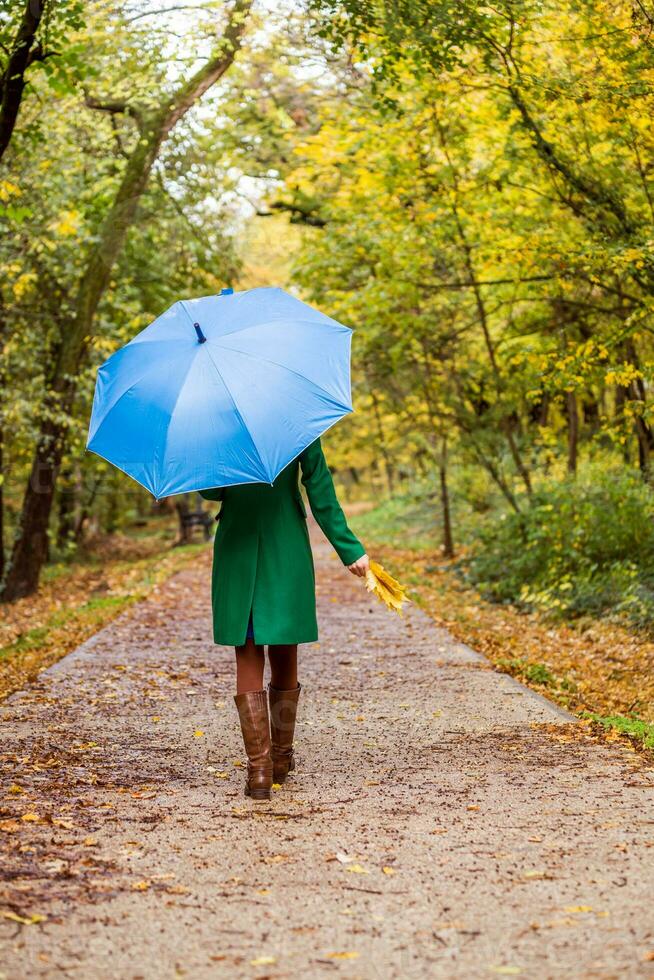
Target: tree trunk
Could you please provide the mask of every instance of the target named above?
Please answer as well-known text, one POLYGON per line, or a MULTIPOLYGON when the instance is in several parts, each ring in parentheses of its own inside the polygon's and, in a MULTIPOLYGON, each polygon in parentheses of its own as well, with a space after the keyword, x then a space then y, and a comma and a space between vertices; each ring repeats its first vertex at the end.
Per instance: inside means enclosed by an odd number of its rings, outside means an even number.
POLYGON ((57 551, 64 551, 75 535, 76 488, 71 467, 67 466, 62 472, 58 495, 57 536, 57 551))
POLYGON ((448 482, 447 481, 447 439, 443 438, 441 446, 441 451, 439 463, 440 491, 442 513, 443 529, 443 553, 445 557, 449 559, 454 557, 454 549, 450 507, 448 482))
POLYGON ((4 397, 6 390, 6 379, 4 367, 4 339, 6 327, 4 316, 0 310, 0 585, 3 579, 5 570, 5 533, 4 522, 5 508, 4 493, 6 477, 4 459, 4 397))
POLYGON ((231 9, 227 26, 213 57, 171 96, 165 97, 157 109, 143 122, 141 136, 127 163, 116 197, 103 223, 78 287, 73 321, 63 336, 52 375, 49 393, 45 401, 44 419, 37 443, 31 474, 24 494, 20 525, 2 595, 3 600, 9 601, 31 594, 38 586, 41 568, 46 559, 48 527, 59 469, 67 435, 67 426, 62 420, 71 416, 78 374, 93 336, 96 311, 109 282, 112 269, 121 252, 161 146, 171 130, 192 106, 230 67, 239 48, 251 0, 236 0, 231 9))
POLYGON ((41 21, 46 0, 26 0, 22 17, 4 72, 0 80, 0 160, 4 154, 10 142, 16 124, 25 85, 25 72, 31 63, 40 57, 40 48, 34 40, 41 21))
MULTIPOLYGON (((4 541, 5 537, 4 524, 4 439, 3 416, 3 409, 0 403, 0 584, 4 576, 5 564, 5 552, 4 541)), ((0 392, 2 388, 2 383, 0 379, 0 392)))
MULTIPOLYGON (((112 535, 116 533, 119 525, 120 507, 120 486, 117 478, 119 474, 115 471, 111 474, 112 478, 110 481, 109 496, 104 529, 108 535, 112 535)), ((89 513, 95 498, 95 493, 89 504, 89 513)))
POLYGON ((37 587, 41 569, 47 560, 49 547, 48 524, 53 501, 55 480, 60 468, 62 447, 60 427, 50 420, 45 421, 37 447, 24 497, 21 518, 21 526, 18 532, 4 586, 2 598, 7 601, 31 594, 37 587))
MULTIPOLYGON (((503 399, 504 385, 491 334, 487 309, 473 258, 473 249, 461 217, 458 201, 455 195, 450 207, 457 229, 466 270, 473 289, 478 316, 495 383, 498 400, 503 399)), ((517 470, 524 484, 527 495, 530 499, 533 493, 529 471, 522 458, 513 431, 512 419, 506 414, 500 419, 500 427, 506 437, 511 455, 517 470)), ((442 148, 451 170, 453 186, 457 196, 459 188, 459 177, 450 154, 445 129, 441 122, 440 118, 436 115, 436 123, 442 148)))
MULTIPOLYGON (((629 395, 629 387, 619 385, 615 387, 614 396, 614 417, 619 424, 624 425, 625 421, 625 408, 629 395)), ((622 455, 625 465, 629 465, 631 456, 629 443, 625 440, 622 444, 622 455)))
POLYGON ((634 419, 634 424, 638 443, 639 459, 639 467, 644 478, 649 479, 651 475, 650 459, 653 446, 653 435, 651 429, 640 415, 636 415, 634 419))
POLYGON ((624 341, 624 350, 625 356, 629 363, 635 367, 639 373, 638 377, 629 384, 626 394, 628 398, 635 402, 639 409, 634 414, 634 425, 638 443, 639 461, 639 467, 644 478, 649 480, 652 474, 650 464, 651 455, 654 450, 654 433, 644 417, 647 406, 647 391, 641 373, 640 361, 632 336, 624 341))
POLYGON ((376 424, 380 451, 383 458, 385 471, 389 494, 392 498, 394 491, 394 479, 393 462, 387 448, 387 444, 377 395, 372 384, 369 384, 370 389, 374 415, 376 424))
POLYGON ((566 391, 566 408, 568 424, 568 448, 567 469, 569 474, 575 476, 577 471, 578 449, 579 425, 579 415, 576 394, 572 391, 566 391))
POLYGON ((582 403, 583 417, 583 422, 586 429, 591 435, 595 435, 600 431, 601 425, 600 421, 601 413, 600 399, 596 399, 591 392, 582 403))
POLYGON ((177 498, 175 505, 179 521, 179 538, 176 545, 183 545, 189 543, 192 539, 192 529, 188 523, 184 520, 190 512, 189 495, 184 493, 177 498))
POLYGON ((93 506, 99 491, 105 479, 105 473, 103 470, 96 478, 89 494, 83 501, 74 529, 74 535, 76 543, 80 543, 84 537, 88 520, 93 506))

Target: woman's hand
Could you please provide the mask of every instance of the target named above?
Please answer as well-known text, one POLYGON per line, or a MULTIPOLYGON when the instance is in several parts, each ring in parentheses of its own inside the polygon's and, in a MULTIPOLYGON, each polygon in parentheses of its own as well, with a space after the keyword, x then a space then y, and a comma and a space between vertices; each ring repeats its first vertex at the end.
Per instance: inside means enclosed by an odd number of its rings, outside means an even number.
POLYGON ((365 577, 368 570, 370 562, 367 554, 365 554, 352 564, 347 566, 349 571, 353 574, 360 577, 365 577))

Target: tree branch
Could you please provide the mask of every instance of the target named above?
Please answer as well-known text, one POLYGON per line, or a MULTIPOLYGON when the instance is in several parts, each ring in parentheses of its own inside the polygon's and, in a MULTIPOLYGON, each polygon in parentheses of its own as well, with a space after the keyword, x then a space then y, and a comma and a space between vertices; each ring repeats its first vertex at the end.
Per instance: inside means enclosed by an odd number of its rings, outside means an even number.
POLYGON ((117 115, 124 115, 133 118, 140 126, 143 119, 143 111, 142 107, 125 99, 117 99, 97 97, 85 91, 85 104, 87 108, 109 114, 113 120, 117 115))
POLYGON ((25 72, 31 63, 32 52, 41 48, 35 44, 35 37, 43 14, 43 4, 26 0, 20 24, 3 74, 0 80, 0 160, 4 154, 10 142, 16 123, 25 85, 25 72))
POLYGON ((163 121, 163 138, 186 113, 196 101, 202 97, 224 74, 231 65, 240 46, 244 28, 253 0, 235 0, 230 12, 228 22, 214 56, 208 61, 185 83, 178 88, 169 103, 163 121))
POLYGON ((102 111, 114 114, 126 113, 130 111, 131 107, 126 100, 114 99, 116 100, 97 98, 85 92, 85 105, 90 109, 102 111))
POLYGON ((530 282, 550 281, 559 277, 553 275, 538 275, 534 276, 488 280, 457 281, 438 283, 427 283, 423 281, 417 282, 413 280, 401 280, 431 291, 438 291, 442 289, 455 289, 476 288, 482 286, 490 286, 506 284, 516 284, 530 282))
MULTIPOLYGON (((509 81, 507 88, 508 93, 521 118, 523 126, 530 135, 535 152, 547 166, 562 177, 568 186, 578 194, 583 202, 587 202, 594 206, 602 217, 602 224, 606 225, 606 217, 610 214, 626 234, 633 235, 636 229, 622 201, 610 188, 603 186, 598 182, 574 170, 572 166, 560 156, 553 145, 543 135, 540 127, 531 113, 520 91, 514 81, 509 81)), ((583 206, 577 201, 578 212, 583 214, 583 206)))
POLYGON ((140 11, 127 19, 125 23, 130 24, 142 19, 153 16, 159 17, 164 14, 172 12, 189 10, 199 12, 205 12, 203 5, 181 4, 176 4, 171 6, 159 9, 146 11, 140 11))

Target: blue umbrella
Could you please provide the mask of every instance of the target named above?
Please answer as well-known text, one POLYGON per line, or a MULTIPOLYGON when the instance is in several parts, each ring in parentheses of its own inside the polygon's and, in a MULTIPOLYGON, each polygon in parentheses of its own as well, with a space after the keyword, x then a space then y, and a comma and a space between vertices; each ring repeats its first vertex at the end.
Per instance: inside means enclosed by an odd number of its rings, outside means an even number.
POLYGON ((278 288, 260 288, 177 302, 98 369, 87 448, 121 469, 153 493, 156 498, 193 490, 257 482, 272 483, 281 470, 328 428, 352 410, 349 369, 351 330, 278 288))

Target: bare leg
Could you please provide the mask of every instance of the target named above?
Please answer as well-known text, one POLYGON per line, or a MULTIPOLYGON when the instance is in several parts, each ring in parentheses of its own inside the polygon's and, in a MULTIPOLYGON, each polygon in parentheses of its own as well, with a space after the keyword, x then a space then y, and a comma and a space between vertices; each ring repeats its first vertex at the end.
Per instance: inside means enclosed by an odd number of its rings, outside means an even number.
POLYGON ((241 694, 254 691, 261 691, 263 687, 263 679, 265 658, 263 646, 255 644, 252 639, 248 639, 244 645, 235 647, 237 675, 237 694, 241 694))
POLYGON ((280 691, 287 691, 296 690, 298 686, 297 673, 297 644, 288 644, 284 645, 269 645, 268 654, 271 670, 271 686, 280 691))

